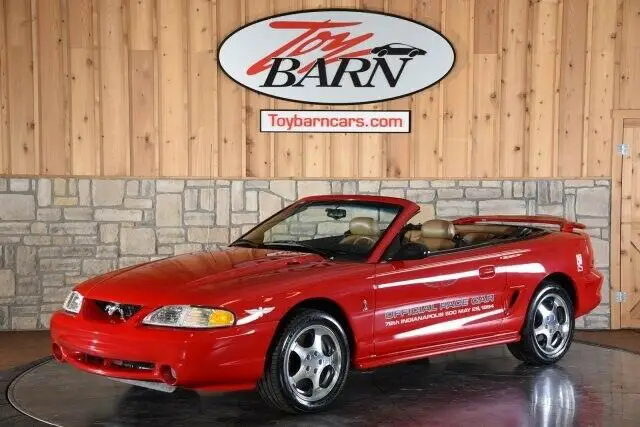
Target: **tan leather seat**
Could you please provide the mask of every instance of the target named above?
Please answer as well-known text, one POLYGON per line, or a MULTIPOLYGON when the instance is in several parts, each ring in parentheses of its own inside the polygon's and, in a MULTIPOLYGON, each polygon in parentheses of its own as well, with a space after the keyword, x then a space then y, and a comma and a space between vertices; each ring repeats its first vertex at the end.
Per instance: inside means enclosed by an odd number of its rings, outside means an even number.
POLYGON ((437 251, 455 248, 454 236, 455 238, 455 228, 452 222, 439 219, 433 219, 422 224, 421 229, 409 231, 405 235, 408 240, 424 245, 429 251, 437 251))
POLYGON ((499 236, 507 234, 513 231, 513 227, 508 225, 486 224, 468 224, 464 225, 455 225, 456 232, 461 238, 462 241, 468 245, 473 245, 485 242, 493 239, 499 236))
POLYGON ((373 218, 367 217, 354 217, 349 224, 349 229, 350 235, 341 240, 339 244, 347 244, 367 247, 368 248, 373 247, 378 239, 380 232, 379 225, 373 218))
POLYGON ((466 244, 471 245, 484 242, 493 239, 494 235, 490 233, 474 232, 463 234, 462 239, 466 244))
POLYGON ((455 225, 455 229, 457 234, 466 235, 464 234, 475 232, 481 233, 502 234, 508 233, 513 231, 513 227, 508 225, 488 224, 465 224, 461 225, 455 225))

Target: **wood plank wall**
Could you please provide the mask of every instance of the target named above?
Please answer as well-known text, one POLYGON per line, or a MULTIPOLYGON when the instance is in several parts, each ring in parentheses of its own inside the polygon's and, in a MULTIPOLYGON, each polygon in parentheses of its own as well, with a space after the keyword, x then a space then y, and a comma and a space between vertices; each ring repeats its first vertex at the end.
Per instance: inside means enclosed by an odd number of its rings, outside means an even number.
MULTIPOLYGON (((237 177, 548 177, 611 176, 611 113, 614 108, 640 109, 640 0, 183 0, 0 0, 0 174, 237 177), (356 107, 360 109, 412 109, 412 133, 404 135, 362 134, 270 134, 258 132, 260 108, 301 108, 301 104, 271 99, 243 89, 220 72, 216 63, 216 46, 226 35, 243 24, 276 13, 324 7, 342 7, 386 11, 416 19, 441 30, 454 43, 458 57, 455 69, 441 84, 407 98, 356 107)), ((344 108, 309 106, 303 108, 344 108)))

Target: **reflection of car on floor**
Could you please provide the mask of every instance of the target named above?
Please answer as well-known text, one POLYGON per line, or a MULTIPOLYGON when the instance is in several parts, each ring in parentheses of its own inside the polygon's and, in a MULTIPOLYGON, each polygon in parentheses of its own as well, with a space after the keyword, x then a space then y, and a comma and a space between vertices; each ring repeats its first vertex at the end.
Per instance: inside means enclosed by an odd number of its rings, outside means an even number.
POLYGON ((412 393, 395 391, 402 385, 402 378, 382 386, 386 390, 393 390, 394 400, 398 401, 407 420, 428 416, 430 425, 463 426, 475 425, 497 427, 527 426, 548 427, 598 425, 602 423, 603 403, 598 393, 577 378, 571 376, 559 365, 542 367, 523 364, 513 367, 505 359, 493 360, 490 366, 483 366, 481 360, 469 361, 463 357, 449 364, 453 367, 460 364, 461 368, 447 369, 449 375, 435 375, 427 370, 423 372, 412 372, 418 379, 405 380, 405 389, 414 390, 416 382, 423 392, 412 393), (439 390, 434 393, 431 388, 439 390), (505 366, 497 366, 502 362, 505 366))
POLYGON ((371 53, 382 57, 386 55, 407 55, 413 57, 419 55, 425 55, 426 51, 422 49, 409 45, 401 43, 389 43, 389 44, 381 46, 376 47, 372 49, 371 53))
POLYGON ((82 370, 147 386, 172 390, 176 387, 216 390, 257 389, 267 403, 282 410, 304 412, 325 408, 340 394, 350 368, 365 369, 463 349, 506 343, 514 357, 533 364, 552 364, 564 356, 573 338, 574 320, 598 306, 603 275, 594 268, 594 256, 588 235, 580 232, 582 225, 551 216, 492 216, 463 218, 452 221, 437 219, 415 224, 411 222, 420 209, 415 203, 399 198, 371 196, 314 196, 298 201, 259 224, 224 250, 183 255, 123 269, 89 280, 75 288, 51 322, 54 356, 82 370), (559 225, 559 231, 543 226, 559 225))
MULTIPOLYGON (((407 420, 429 419, 428 425, 466 426, 475 424, 496 427, 528 426, 553 427, 592 425, 601 423, 603 412, 603 402, 590 386, 586 386, 573 378, 559 366, 534 367, 522 364, 514 368, 506 361, 506 366, 496 367, 495 359, 489 367, 480 360, 473 361, 458 359, 446 373, 438 374, 444 362, 437 362, 435 369, 426 364, 417 367, 411 364, 398 365, 384 373, 362 376, 350 376, 349 393, 358 397, 331 414, 334 420, 331 424, 313 417, 309 425, 338 425, 359 406, 356 402, 366 401, 372 412, 358 416, 360 424, 367 425, 377 418, 375 414, 381 414, 388 425, 405 425, 407 420), (455 365, 464 365, 458 370, 455 365)), ((117 425, 144 424, 140 414, 153 414, 155 426, 172 426, 181 423, 195 425, 220 421, 225 413, 239 404, 235 393, 225 393, 201 395, 190 390, 179 389, 173 394, 164 394, 133 387, 119 396, 116 412, 110 419, 95 422, 120 423, 117 425), (207 413, 213 413, 215 419, 207 419, 207 413)), ((283 424, 280 414, 262 412, 258 403, 245 401, 241 418, 236 419, 237 425, 258 425, 283 424)))

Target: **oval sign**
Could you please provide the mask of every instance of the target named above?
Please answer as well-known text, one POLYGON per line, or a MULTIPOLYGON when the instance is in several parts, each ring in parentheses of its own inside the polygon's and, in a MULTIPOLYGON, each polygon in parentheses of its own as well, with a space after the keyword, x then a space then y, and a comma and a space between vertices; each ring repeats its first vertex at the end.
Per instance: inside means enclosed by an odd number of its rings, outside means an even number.
POLYGON ((449 73, 456 61, 453 45, 440 33, 424 24, 399 16, 375 12, 338 9, 323 9, 276 15, 248 24, 229 35, 219 46, 218 60, 223 71, 236 82, 254 91, 277 98, 299 102, 318 104, 359 104, 384 101, 406 96, 425 89, 437 83, 449 73))

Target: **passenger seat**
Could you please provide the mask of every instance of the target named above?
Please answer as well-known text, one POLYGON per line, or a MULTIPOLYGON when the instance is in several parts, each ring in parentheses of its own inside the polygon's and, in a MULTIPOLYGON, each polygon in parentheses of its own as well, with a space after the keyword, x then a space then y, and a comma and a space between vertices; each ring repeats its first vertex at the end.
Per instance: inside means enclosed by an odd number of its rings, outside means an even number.
POLYGON ((489 233, 475 232, 465 233, 462 239, 467 245, 471 245, 491 240, 495 236, 489 233))
POLYGON ((405 237, 410 241, 424 245, 429 251, 437 251, 451 249, 455 247, 454 236, 455 238, 455 228, 453 223, 449 221, 438 219, 433 219, 423 223, 420 230, 413 230, 406 232, 405 237))

